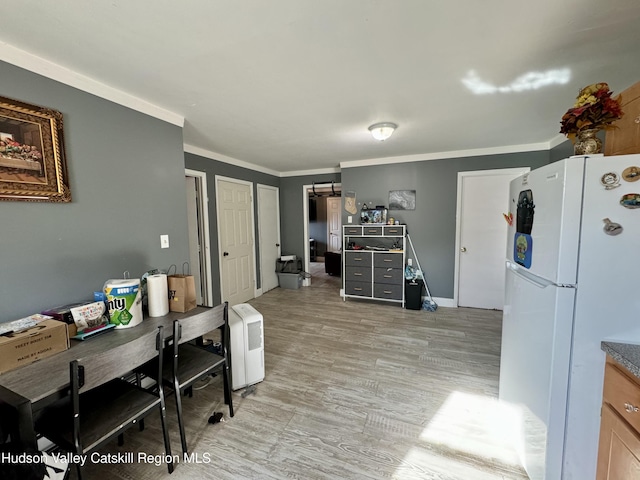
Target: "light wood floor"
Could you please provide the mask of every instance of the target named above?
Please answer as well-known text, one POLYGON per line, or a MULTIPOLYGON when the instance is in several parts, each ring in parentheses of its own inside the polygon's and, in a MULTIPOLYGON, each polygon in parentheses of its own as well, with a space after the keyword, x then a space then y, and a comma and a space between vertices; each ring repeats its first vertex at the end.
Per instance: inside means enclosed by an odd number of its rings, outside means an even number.
MULTIPOLYGON (((250 302, 264 317, 266 377, 253 394, 243 399, 238 391, 234 395, 235 416, 231 419, 222 401, 221 377, 214 378, 212 383, 184 400, 189 448, 206 463, 180 463, 169 477, 165 465, 141 464, 94 464, 84 468, 85 478, 112 479, 350 479, 523 480, 528 477, 515 465, 515 455, 501 435, 502 416, 496 399, 499 372, 501 312, 469 309, 438 308, 436 312, 404 310, 395 304, 352 300, 344 301, 339 297, 340 279, 323 274, 323 264, 314 264, 312 286, 295 290, 275 289, 250 302), (206 423, 213 411, 225 412, 224 422, 214 425, 206 423)), ((145 431, 130 430, 125 436, 125 446, 110 445, 104 452, 143 452, 154 455, 163 453, 158 416, 150 416, 145 431)), ((173 452, 181 453, 172 396, 167 400, 173 452)))

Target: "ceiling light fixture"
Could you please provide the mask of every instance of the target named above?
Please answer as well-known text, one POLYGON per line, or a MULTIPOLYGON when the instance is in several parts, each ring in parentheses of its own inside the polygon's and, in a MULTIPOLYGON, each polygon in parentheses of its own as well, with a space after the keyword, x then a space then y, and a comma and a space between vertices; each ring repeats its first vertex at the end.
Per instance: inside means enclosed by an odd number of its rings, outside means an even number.
POLYGON ((383 141, 389 138, 397 127, 397 125, 393 123, 386 122, 384 123, 379 123, 372 125, 368 128, 372 135, 375 140, 383 141))

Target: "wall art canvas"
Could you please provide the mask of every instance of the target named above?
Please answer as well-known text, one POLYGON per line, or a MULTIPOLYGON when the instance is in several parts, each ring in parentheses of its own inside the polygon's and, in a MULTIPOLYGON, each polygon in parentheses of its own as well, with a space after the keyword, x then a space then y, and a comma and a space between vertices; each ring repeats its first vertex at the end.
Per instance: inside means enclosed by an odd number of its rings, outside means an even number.
POLYGON ((394 190, 389 192, 389 210, 415 210, 416 206, 416 190, 394 190))

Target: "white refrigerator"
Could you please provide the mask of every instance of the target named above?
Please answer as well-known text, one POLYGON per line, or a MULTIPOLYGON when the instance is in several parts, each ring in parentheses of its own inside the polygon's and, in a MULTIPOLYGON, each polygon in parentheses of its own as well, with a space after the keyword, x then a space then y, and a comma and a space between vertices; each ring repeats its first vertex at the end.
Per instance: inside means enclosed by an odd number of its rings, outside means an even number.
POLYGON ((509 212, 512 216, 508 231, 499 395, 500 401, 516 414, 511 426, 511 439, 531 480, 591 480, 595 477, 605 356, 600 346, 603 340, 640 344, 640 207, 640 155, 606 156, 571 157, 534 170, 512 181, 510 187, 509 212))

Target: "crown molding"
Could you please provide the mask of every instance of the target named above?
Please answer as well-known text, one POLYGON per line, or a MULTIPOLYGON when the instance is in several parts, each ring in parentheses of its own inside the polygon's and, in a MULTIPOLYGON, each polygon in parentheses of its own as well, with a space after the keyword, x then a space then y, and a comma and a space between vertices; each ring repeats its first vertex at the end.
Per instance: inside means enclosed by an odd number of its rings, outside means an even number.
POLYGON ((310 175, 316 175, 327 174, 340 173, 341 169, 338 167, 331 167, 333 168, 328 168, 308 170, 289 171, 280 173, 280 177, 292 177, 310 175))
POLYGON ((188 144, 184 144, 184 151, 193 154, 203 157, 240 167, 279 177, 283 176, 280 172, 234 158, 208 150, 188 144))
POLYGON ((567 137, 566 136, 562 134, 558 134, 549 141, 549 149, 552 149, 565 142, 565 141, 569 141, 567 137))
POLYGON ((15 47, 5 42, 0 41, 0 60, 64 84, 95 95, 118 104, 180 127, 184 127, 184 117, 115 88, 109 86, 94 79, 76 72, 38 56, 15 47))
POLYGON ((340 162, 340 168, 348 168, 399 163, 438 160, 453 158, 461 158, 479 156, 536 151, 549 150, 549 141, 540 143, 516 145, 501 147, 496 147, 481 149, 476 149, 440 152, 425 154, 416 154, 412 155, 366 159, 362 160, 340 162))

